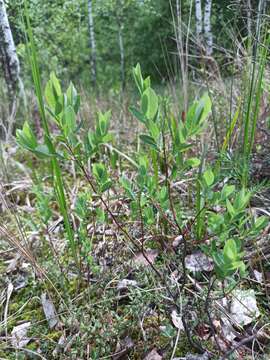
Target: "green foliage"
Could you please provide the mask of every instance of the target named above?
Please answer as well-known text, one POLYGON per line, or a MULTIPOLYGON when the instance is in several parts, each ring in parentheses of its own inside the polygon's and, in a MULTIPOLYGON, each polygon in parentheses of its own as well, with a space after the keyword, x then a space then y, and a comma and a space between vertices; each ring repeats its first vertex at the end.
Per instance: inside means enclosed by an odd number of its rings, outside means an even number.
POLYGON ((93 156, 99 149, 102 144, 108 143, 112 141, 113 139, 113 135, 108 132, 109 128, 110 119, 111 113, 112 112, 108 111, 104 114, 100 112, 99 111, 96 123, 96 127, 95 131, 93 131, 89 129, 85 143, 86 150, 89 156, 93 156))
MULTIPOLYGON (((167 70, 163 52, 164 43, 170 51, 175 49, 175 43, 171 38, 173 34, 173 27, 171 23, 171 9, 169 3, 164 0, 158 3, 153 0, 138 1, 134 0, 92 0, 94 27, 96 43, 98 86, 106 88, 109 86, 117 91, 120 83, 120 58, 118 38, 119 26, 123 27, 123 34, 126 69, 130 69, 135 62, 141 62, 153 79, 159 80, 161 72, 163 77, 167 77, 167 70), (153 29, 160 29, 154 32, 153 29), (153 66, 154 62, 158 67, 153 66)), ((90 45, 87 0, 58 0, 54 2, 39 0, 29 1, 29 15, 37 45, 37 51, 43 76, 47 76, 53 71, 66 79, 83 83, 88 89, 90 82, 91 71, 90 64, 91 52, 90 45)), ((9 18, 20 59, 23 65, 25 81, 29 83, 30 70, 27 63, 27 45, 25 41, 21 0, 14 0, 7 3, 9 18)))
MULTIPOLYGON (((66 92, 63 92, 60 82, 54 73, 52 73, 44 91, 47 104, 46 109, 51 121, 57 125, 58 133, 54 133, 50 132, 50 123, 46 126, 44 138, 47 145, 40 144, 36 138, 27 121, 23 126, 22 130, 18 129, 16 135, 18 144, 23 148, 31 152, 36 156, 44 161, 48 160, 53 161, 53 166, 54 170, 52 174, 55 178, 54 185, 55 195, 64 218, 69 240, 70 246, 76 259, 78 249, 75 243, 75 229, 71 230, 68 218, 67 208, 59 164, 60 161, 65 161, 72 159, 79 162, 81 166, 90 158, 101 152, 101 145, 109 142, 112 138, 108 131, 109 129, 110 111, 103 113, 99 111, 95 131, 89 130, 82 138, 79 133, 81 128, 77 121, 77 115, 79 110, 80 98, 75 88, 71 82, 66 92)), ((88 215, 86 205, 89 200, 87 197, 80 196, 76 202, 75 213, 81 220, 80 226, 77 230, 77 235, 83 250, 83 255, 92 265, 92 259, 89 253, 91 250, 91 245, 88 240, 86 225, 85 221, 88 215)), ((100 193, 107 191, 111 186, 112 182, 109 178, 104 164, 100 163, 94 163, 92 167, 94 176, 100 193)), ((42 217, 47 220, 50 214, 45 212, 49 205, 47 201, 43 203, 39 202, 41 197, 37 196, 38 205, 42 212, 42 217)), ((100 220, 105 221, 104 213, 98 212, 97 215, 100 220)), ((47 123, 47 113, 45 119, 47 123)))
POLYGON ((107 171, 104 165, 100 163, 97 163, 93 164, 93 174, 97 182, 99 189, 100 192, 102 193, 109 189, 111 187, 112 183, 108 176, 107 171))
POLYGON ((52 156, 53 154, 50 153, 47 145, 43 144, 38 144, 37 140, 28 122, 25 122, 22 130, 18 129, 17 128, 16 135, 18 144, 23 148, 24 148, 34 153, 37 157, 42 158, 47 158, 52 156))
POLYGON ((217 276, 223 279, 232 276, 238 269, 241 276, 245 275, 245 265, 243 261, 242 262, 243 254, 241 251, 242 246, 240 242, 235 239, 228 239, 225 243, 223 250, 218 250, 214 241, 213 241, 210 249, 208 253, 213 258, 215 265, 216 272, 217 276))
POLYGON ((38 211, 40 218, 40 225, 44 225, 48 226, 49 221, 52 217, 52 211, 49 205, 52 197, 51 194, 46 194, 42 186, 41 182, 38 183, 38 184, 34 186, 33 191, 36 197, 36 207, 38 211))
MULTIPOLYGON (((143 144, 136 156, 136 163, 115 147, 113 151, 132 163, 136 165, 134 169, 136 175, 130 179, 126 176, 122 176, 117 184, 122 188, 129 201, 130 215, 132 219, 140 219, 144 227, 151 229, 156 224, 157 218, 162 219, 166 228, 167 216, 172 217, 176 227, 185 232, 186 221, 183 217, 184 210, 179 202, 172 198, 170 183, 179 175, 186 179, 191 168, 199 167, 198 176, 194 183, 190 183, 190 192, 197 186, 197 194, 193 208, 193 216, 197 225, 197 235, 202 241, 204 236, 212 236, 209 245, 203 244, 202 249, 213 258, 217 276, 223 279, 238 273, 243 276, 245 269, 243 259, 245 238, 257 236, 267 223, 264 216, 254 221, 247 209, 252 193, 244 188, 238 190, 234 184, 226 183, 220 188, 221 174, 209 164, 204 164, 205 171, 202 171, 202 160, 193 156, 191 150, 195 145, 195 141, 207 127, 207 120, 211 112, 211 101, 206 93, 197 101, 192 103, 187 114, 186 121, 176 119, 170 112, 167 104, 165 108, 163 99, 158 97, 152 88, 149 78, 144 79, 139 65, 132 70, 140 97, 140 110, 131 107, 131 112, 143 125, 146 133, 139 136, 143 144), (165 174, 165 184, 160 183, 160 175, 165 174)), ((109 143, 113 140, 109 127, 111 112, 98 113, 95 130, 88 129, 84 132, 76 120, 79 110, 80 98, 72 83, 64 93, 61 84, 53 72, 45 88, 45 95, 47 102, 47 111, 53 121, 57 126, 58 132, 49 134, 53 152, 43 151, 28 123, 24 124, 23 129, 17 131, 17 141, 24 148, 44 160, 57 157, 62 162, 73 160, 89 183, 92 191, 96 192, 105 205, 103 196, 112 186, 113 182, 109 175, 107 166, 102 159, 109 143), (90 158, 92 162, 92 173, 95 185, 89 175, 85 167, 90 158)), ((106 223, 108 219, 108 208, 104 209, 99 208, 93 213, 88 211, 88 205, 92 198, 83 193, 78 196, 74 211, 80 222, 77 231, 77 237, 82 250, 82 256, 93 266, 91 254, 92 245, 87 236, 87 218, 94 215, 99 223, 106 223)), ((42 203, 39 194, 37 196, 42 216, 47 222, 51 215, 48 211, 48 199, 42 203)))

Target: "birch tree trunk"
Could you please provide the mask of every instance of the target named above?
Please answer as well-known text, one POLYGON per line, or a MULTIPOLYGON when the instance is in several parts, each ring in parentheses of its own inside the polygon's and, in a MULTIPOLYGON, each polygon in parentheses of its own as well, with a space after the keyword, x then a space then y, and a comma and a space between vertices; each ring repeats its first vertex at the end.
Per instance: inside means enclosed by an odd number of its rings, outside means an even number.
POLYGON ((202 32, 203 28, 202 24, 203 22, 202 13, 202 9, 201 0, 195 0, 195 13, 196 27, 196 31, 197 45, 199 48, 201 43, 202 37, 202 32))
POLYGON ((97 72, 96 49, 95 35, 94 26, 93 15, 92 0, 88 0, 88 10, 89 30, 90 40, 91 58, 90 56, 91 64, 91 74, 93 86, 96 87, 97 76, 97 72))
POLYGON ((205 52, 207 57, 208 56, 212 56, 213 50, 213 36, 211 26, 211 16, 212 4, 212 0, 206 0, 205 4, 204 19, 204 31, 206 47, 205 52))
POLYGON ((246 8, 247 16, 247 29, 248 35, 251 40, 252 37, 252 23, 251 12, 252 14, 251 0, 247 0, 246 8))
POLYGON ((16 52, 16 48, 14 42, 11 30, 9 23, 5 5, 4 0, 0 0, 0 66, 2 66, 3 73, 5 81, 7 86, 9 101, 8 113, 2 117, 4 118, 0 120, 0 138, 5 141, 8 141, 12 134, 13 128, 15 123, 15 119, 17 104, 17 98, 16 94, 18 89, 20 89, 24 99, 25 99, 24 94, 23 85, 19 76, 20 72, 19 60, 16 52))
POLYGON ((123 24, 121 20, 122 19, 118 19, 118 36, 120 55, 120 65, 121 77, 122 91, 124 91, 125 87, 125 54, 124 50, 123 33, 123 24))
POLYGON ((3 68, 4 76, 8 89, 9 95, 11 99, 15 95, 19 81, 19 75, 20 69, 19 62, 12 34, 9 23, 5 5, 4 0, 0 0, 0 57, 2 68, 3 68))

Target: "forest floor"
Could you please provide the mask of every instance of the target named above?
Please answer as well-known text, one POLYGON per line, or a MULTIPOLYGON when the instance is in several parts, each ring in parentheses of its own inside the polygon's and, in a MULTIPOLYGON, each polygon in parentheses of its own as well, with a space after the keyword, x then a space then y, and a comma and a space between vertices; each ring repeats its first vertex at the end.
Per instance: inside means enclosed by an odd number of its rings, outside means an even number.
MULTIPOLYGON (((109 168, 113 184, 108 194, 110 209, 113 214, 133 238, 144 243, 140 252, 119 230, 119 226, 104 211, 104 205, 98 196, 91 191, 88 183, 73 163, 65 163, 62 167, 73 229, 79 229, 79 218, 72 214, 81 195, 91 193, 91 213, 96 213, 95 217, 89 217, 87 225, 88 249, 78 248, 87 255, 81 261, 79 270, 71 255, 64 230, 62 217, 55 201, 47 166, 11 142, 3 146, 2 155, 5 166, 1 180, 0 216, 1 222, 8 230, 7 237, 2 236, 0 243, 0 359, 139 359, 150 360, 173 359, 201 360, 214 359, 270 359, 269 295, 270 273, 269 259, 270 251, 268 225, 255 243, 247 243, 245 249, 247 273, 224 290, 224 282, 212 277, 214 269, 212 260, 202 252, 193 235, 188 236, 184 270, 182 262, 183 245, 178 231, 171 224, 162 234, 156 223, 150 224, 144 229, 139 218, 133 218, 125 192, 118 186, 120 177, 124 174, 131 179, 136 176, 129 160, 124 158, 118 159, 116 165, 109 168), (46 226, 41 219, 48 210, 52 213, 46 226), (186 280, 183 286, 179 280, 183 275, 184 271, 186 280), (175 294, 178 294, 178 307, 175 302, 175 294), (143 253, 147 254, 147 262, 143 253)), ((137 138, 141 126, 129 115, 127 107, 123 107, 118 118, 114 115, 112 129, 120 149, 133 160, 136 156, 137 138)), ((265 180, 269 179, 266 156, 256 154, 253 186, 260 190, 253 193, 249 208, 250 213, 270 215, 270 194, 265 180)), ((172 197, 181 199, 191 228, 193 224, 191 206, 195 203, 187 183, 196 176, 196 169, 191 169, 185 179, 177 178, 172 186, 172 197)), ((108 148, 99 159, 107 165, 111 154, 108 148)), ((82 110, 82 116, 89 114, 90 110, 85 106, 82 110)), ((209 161, 215 160, 210 147, 209 161)), ((258 137, 257 145, 268 139, 258 137)), ((164 181, 164 176, 160 175, 160 182, 164 181)))

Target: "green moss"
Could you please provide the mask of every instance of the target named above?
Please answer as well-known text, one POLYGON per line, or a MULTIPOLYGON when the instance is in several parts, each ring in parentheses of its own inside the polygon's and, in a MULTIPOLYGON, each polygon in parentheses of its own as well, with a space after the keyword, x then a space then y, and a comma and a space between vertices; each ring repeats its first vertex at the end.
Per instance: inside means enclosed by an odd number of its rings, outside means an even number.
POLYGON ((54 332, 50 332, 47 336, 47 337, 49 340, 58 341, 62 334, 62 332, 60 331, 52 331, 54 332))
POLYGON ((30 350, 35 351, 37 350, 37 344, 34 342, 29 342, 31 343, 27 344, 26 348, 30 350))
POLYGON ((4 262, 0 260, 0 273, 4 273, 6 269, 6 264, 4 262))

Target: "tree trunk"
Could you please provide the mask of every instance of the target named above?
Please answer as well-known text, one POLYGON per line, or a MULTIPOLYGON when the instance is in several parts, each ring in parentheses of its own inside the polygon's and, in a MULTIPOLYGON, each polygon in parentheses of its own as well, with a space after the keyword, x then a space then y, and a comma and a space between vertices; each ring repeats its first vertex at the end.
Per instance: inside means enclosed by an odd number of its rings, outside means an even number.
POLYGON ((180 0, 176 0, 176 12, 177 22, 177 26, 179 29, 181 22, 181 13, 180 4, 180 0))
POLYGON ((9 23, 5 5, 4 0, 0 0, 0 66, 2 66, 3 73, 7 88, 9 100, 8 114, 1 120, 0 118, 0 138, 5 141, 9 141, 8 140, 12 134, 15 121, 16 110, 17 106, 17 98, 16 94, 19 87, 23 96, 24 95, 23 86, 19 75, 20 71, 19 60, 16 51, 16 49, 13 38, 9 23))
POLYGON ((201 0, 195 0, 195 11, 196 27, 196 31, 197 45, 199 48, 201 43, 202 37, 202 20, 203 22, 202 15, 202 9, 201 0))
POLYGON ((118 36, 120 55, 120 61, 121 77, 122 91, 124 91, 125 87, 125 55, 124 51, 123 34, 123 25, 121 20, 119 21, 118 22, 118 36))
POLYGON ((206 49, 205 50, 206 56, 212 56, 213 50, 213 36, 211 26, 211 16, 212 4, 212 0, 206 0, 205 4, 204 21, 204 32, 206 45, 206 49))
POLYGON ((252 37, 252 19, 251 15, 252 13, 251 0, 247 0, 246 8, 247 16, 247 29, 248 35, 251 40, 252 37))
POLYGON ((94 24, 93 17, 92 0, 88 0, 88 13, 89 27, 90 43, 91 55, 90 60, 91 58, 91 68, 92 82, 94 87, 96 86, 97 76, 97 71, 96 66, 97 68, 96 53, 96 44, 95 39, 94 24))
POLYGON ((8 19, 5 5, 4 0, 0 0, 0 59, 4 74, 4 77, 7 85, 10 98, 12 101, 12 97, 15 95, 19 81, 19 75, 20 69, 19 62, 13 38, 8 19))

